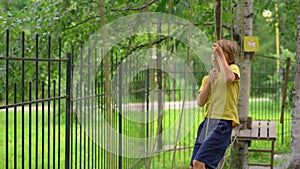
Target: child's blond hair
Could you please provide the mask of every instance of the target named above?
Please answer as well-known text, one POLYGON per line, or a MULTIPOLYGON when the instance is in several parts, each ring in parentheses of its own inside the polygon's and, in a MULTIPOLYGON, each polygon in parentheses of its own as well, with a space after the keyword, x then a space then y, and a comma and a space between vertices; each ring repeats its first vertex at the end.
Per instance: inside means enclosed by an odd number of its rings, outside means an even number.
POLYGON ((237 44, 235 42, 228 40, 223 39, 221 40, 216 41, 216 42, 222 49, 227 58, 228 62, 229 60, 228 64, 231 65, 229 64, 234 64, 235 62, 235 60, 238 50, 237 44))

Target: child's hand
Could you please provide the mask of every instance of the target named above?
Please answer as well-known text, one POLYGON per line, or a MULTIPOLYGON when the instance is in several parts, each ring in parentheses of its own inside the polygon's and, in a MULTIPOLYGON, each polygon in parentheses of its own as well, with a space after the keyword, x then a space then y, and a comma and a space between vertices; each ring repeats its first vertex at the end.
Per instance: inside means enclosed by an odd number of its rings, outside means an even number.
POLYGON ((218 53, 218 57, 219 55, 220 57, 223 52, 222 48, 216 43, 214 43, 213 46, 213 51, 217 52, 218 53))
POLYGON ((217 79, 219 71, 218 73, 218 70, 215 68, 214 68, 210 71, 209 75, 209 79, 212 84, 216 78, 217 79))

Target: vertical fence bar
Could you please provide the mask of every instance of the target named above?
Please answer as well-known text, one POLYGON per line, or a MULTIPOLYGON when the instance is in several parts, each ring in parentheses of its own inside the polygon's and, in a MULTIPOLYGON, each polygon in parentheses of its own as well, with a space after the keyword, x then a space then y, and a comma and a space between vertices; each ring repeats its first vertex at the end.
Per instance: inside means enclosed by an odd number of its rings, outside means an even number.
MULTIPOLYGON (((98 111, 97 104, 97 77, 96 79, 97 75, 97 49, 95 49, 94 52, 95 52, 94 59, 94 73, 95 77, 94 90, 94 94, 95 96, 92 102, 93 104, 94 102, 94 108, 92 109, 96 110, 94 112, 95 119, 94 117, 95 123, 95 128, 94 132, 95 131, 99 130, 99 128, 97 128, 97 121, 98 123, 97 117, 100 117, 98 116, 97 115, 97 109, 98 111)), ((94 133, 95 135, 94 139, 95 143, 95 168, 99 168, 99 166, 97 166, 97 161, 99 161, 97 157, 97 155, 98 155, 100 154, 96 151, 100 149, 99 148, 98 144, 99 144, 98 140, 98 136, 96 132, 94 133)))
MULTIPOLYGON (((42 105, 42 130, 41 128, 42 132, 42 168, 44 168, 44 160, 45 162, 44 158, 45 160, 44 153, 44 144, 45 146, 44 141, 44 134, 45 136, 44 129, 45 131, 44 127, 45 123, 44 125, 45 117, 44 118, 45 110, 45 104, 43 100, 42 105)), ((45 83, 46 82, 42 81, 42 90, 41 88, 42 92, 42 99, 45 99, 45 83)))
MULTIPOLYGON (((90 48, 88 48, 87 60, 88 62, 88 77, 87 92, 87 96, 90 96, 90 48)), ((87 100, 87 113, 86 111, 87 116, 88 120, 87 118, 87 123, 85 123, 88 127, 88 132, 87 132, 89 135, 90 131, 90 97, 88 97, 87 100)), ((88 152, 87 163, 88 168, 90 168, 90 140, 88 136, 87 138, 87 143, 88 147, 87 152, 88 152)))
MULTIPOLYGON (((74 161, 75 165, 75 169, 77 169, 77 139, 78 141, 77 136, 77 135, 76 133, 75 143, 75 163, 74 161)), ((76 111, 76 118, 75 116, 76 120, 76 125, 75 130, 76 132, 77 133, 77 127, 78 123, 77 125, 78 119, 77 121, 78 106, 78 101, 76 101, 75 111, 76 109, 75 113, 76 111)), ((79 91, 78 86, 78 85, 77 83, 75 87, 76 91, 75 94, 75 98, 79 98, 79 96, 78 91, 79 93, 78 89, 79 91)))
MULTIPOLYGON (((17 168, 17 156, 18 158, 17 153, 17 106, 14 106, 14 168, 17 168)), ((17 103, 17 87, 15 82, 14 85, 14 103, 17 103)))
MULTIPOLYGON (((25 46, 25 34, 23 30, 22 33, 22 60, 23 58, 22 63, 22 88, 21 92, 22 94, 21 99, 22 97, 22 102, 24 102, 25 101, 24 96, 25 95, 24 90, 24 82, 25 66, 24 56, 25 52, 24 54, 25 46)), ((24 106, 22 103, 22 169, 24 169, 24 164, 25 158, 24 153, 25 155, 24 148, 25 150, 24 146, 24 142, 25 138, 24 133, 24 106)))
POLYGON ((101 121, 101 111, 99 107, 100 90, 100 83, 98 79, 96 82, 97 86, 96 87, 97 95, 96 100, 96 104, 98 119, 98 139, 97 137, 98 143, 98 168, 101 168, 100 164, 102 156, 102 152, 100 147, 101 143, 101 139, 100 134, 101 129, 100 125, 101 121))
POLYGON ((70 167, 70 103, 71 97, 70 99, 71 89, 71 53, 67 53, 67 60, 68 58, 67 65, 66 82, 66 96, 67 94, 66 103, 66 134, 65 152, 65 169, 69 169, 70 167))
MULTIPOLYGON (((32 134, 31 136, 32 125, 31 120, 32 122, 32 112, 31 105, 33 104, 29 104, 29 155, 28 153, 29 157, 29 169, 33 168, 32 167, 31 161, 32 155, 31 148, 32 150, 31 144, 32 146, 31 142, 32 144, 32 134)), ((32 82, 29 82, 29 101, 32 101, 32 82)))
MULTIPOLYGON (((9 59, 8 61, 9 53, 9 31, 7 28, 6 33, 6 58, 7 56, 6 63, 6 105, 10 104, 9 103, 9 82, 8 78, 9 72, 9 59)), ((8 126, 9 121, 9 111, 7 107, 6 110, 6 169, 10 168, 9 167, 9 129, 8 131, 9 125, 8 126)))
MULTIPOLYGON (((94 104, 93 100, 94 102, 94 97, 93 94, 94 96, 93 88, 94 90, 94 86, 95 85, 91 84, 91 94, 93 97, 91 97, 91 109, 93 110, 89 111, 92 113, 91 118, 92 129, 92 133, 94 133, 95 130, 94 125, 94 118, 95 120, 94 115, 94 107, 92 106, 94 106, 93 102, 94 104)), ((93 139, 95 139, 94 134, 92 134, 92 135, 91 139, 92 137, 91 144, 92 148, 91 152, 92 150, 91 164, 91 168, 94 168, 94 143, 93 139)))
MULTIPOLYGON (((104 78, 104 69, 103 60, 101 63, 101 72, 100 70, 101 74, 100 77, 101 81, 101 85, 99 85, 102 90, 99 90, 104 92, 100 94, 102 94, 100 100, 100 104, 103 105, 105 104, 105 99, 104 84, 103 80, 104 78)), ((104 144, 104 148, 105 147, 107 143, 105 142, 106 138, 107 135, 102 135, 102 143, 104 144)), ((105 151, 102 150, 102 161, 107 158, 105 151)), ((102 162, 102 168, 106 168, 107 164, 108 163, 102 162)), ((103 118, 105 118, 105 114, 103 108, 101 108, 102 112, 100 113, 104 113, 103 116, 103 118)), ((102 125, 102 131, 105 131, 106 130, 105 126, 102 125)))
MULTIPOLYGON (((122 78, 123 82, 127 83, 127 79, 126 78, 127 76, 128 64, 121 64, 124 63, 128 63, 126 55, 122 55, 120 61, 120 66, 122 66, 122 78)), ((124 121, 122 123, 124 135, 130 135, 130 134, 126 127, 128 126, 128 121, 130 121, 126 118, 124 118, 124 121)), ((124 104, 124 108, 123 106, 122 111, 128 111, 128 106, 125 104, 124 104)), ((126 158, 126 163, 129 164, 131 162, 129 158, 127 156, 126 158)), ((125 95, 129 96, 130 91, 123 91, 125 95)), ((128 138, 127 140, 123 142, 128 144, 124 145, 124 144, 121 146, 126 147, 130 144, 127 143, 128 138)), ((126 96, 124 100, 121 100, 125 103, 128 103, 128 100, 127 102, 128 96, 127 98, 126 96)), ((128 149, 124 149, 123 154, 128 154, 128 149)), ((128 165, 124 168, 130 168, 130 165, 128 165)), ((124 138, 121 139, 124 140, 124 138)))
MULTIPOLYGON (((111 124, 114 129, 116 126, 115 119, 116 121, 116 116, 112 115, 114 114, 114 109, 113 102, 109 102, 112 104, 109 105, 111 108, 110 117, 111 115, 110 120, 111 124)), ((113 75, 113 55, 114 57, 113 53, 113 49, 112 48, 109 52, 110 60, 110 68, 109 66, 110 79, 112 79, 113 75)), ((110 136, 112 139, 113 140, 112 147, 117 147, 117 142, 115 140, 114 136, 110 134, 110 136)), ((110 92, 111 96, 112 101, 114 96, 111 92, 115 90, 113 85, 110 86, 111 88, 110 92)), ((116 167, 118 166, 114 165, 116 164, 116 160, 118 160, 118 158, 113 157, 113 160, 112 160, 114 164, 112 165, 116 167)))
MULTIPOLYGON (((83 113, 86 113, 87 111, 87 98, 86 100, 87 92, 87 88, 86 83, 84 83, 83 88, 84 93, 83 96, 84 96, 83 103, 84 107, 83 105, 84 109, 83 107, 83 113)), ((84 131, 83 138, 84 136, 83 145, 84 143, 83 147, 84 151, 82 152, 84 153, 83 156, 83 161, 84 159, 83 163, 84 169, 86 168, 86 160, 87 162, 86 157, 86 134, 84 131)), ((83 126, 86 126, 86 114, 83 114, 83 126)))
POLYGON ((118 104, 119 110, 119 169, 122 169, 122 64, 120 64, 119 69, 119 106, 118 104))
MULTIPOLYGON (((73 106, 73 102, 71 101, 70 104, 71 109, 69 110, 71 110, 70 119, 70 125, 71 123, 70 129, 71 127, 70 132, 70 140, 71 138, 70 143, 71 141, 70 150, 71 150, 70 153, 71 153, 70 156, 71 156, 70 163, 71 164, 70 168, 72 169, 73 167, 73 135, 74 137, 73 128, 73 121, 74 115, 73 106)), ((72 43, 71 51, 71 55, 74 56, 75 56, 74 51, 74 46, 72 43)), ((73 65, 74 58, 72 58, 71 61, 71 70, 72 70, 73 70, 73 66, 74 64, 73 65)), ((72 93, 70 93, 71 100, 72 100, 73 98, 72 93)), ((71 80, 73 79, 73 76, 71 72, 71 80)), ((73 71, 70 71, 72 72, 73 72, 73 71)))
MULTIPOLYGON (((49 58, 48 63, 48 69, 47 74, 48 72, 48 82, 47 86, 48 98, 51 98, 51 69, 50 65, 51 65, 50 59, 51 51, 51 38, 49 35, 48 40, 48 60, 49 58)), ((51 125, 50 119, 51 121, 50 114, 50 102, 49 100, 47 106, 48 114, 48 120, 47 118, 48 124, 48 136, 47 140, 48 146, 48 168, 50 168, 50 162, 51 158, 50 158, 51 156, 50 151, 51 153, 50 137, 51 132, 50 129, 50 123, 51 125)))
MULTIPOLYGON (((72 101, 70 101, 70 162, 71 166, 70 164, 70 169, 72 169, 73 159, 73 114, 72 105, 72 101)), ((74 56, 74 46, 72 43, 71 50, 71 55, 74 56)), ((72 69, 73 63, 73 59, 71 59, 71 71, 72 69)), ((71 99, 69 100, 72 100, 72 96, 70 92, 70 97, 71 99)), ((71 72, 71 78, 70 78, 72 81, 72 74, 71 72)), ((70 90, 72 90, 71 88, 70 90)))
POLYGON ((149 100, 150 102, 149 97, 150 97, 149 84, 149 67, 147 64, 146 73, 146 156, 148 156, 148 151, 149 147, 148 143, 149 135, 149 100))
MULTIPOLYGON (((55 169, 55 157, 56 159, 55 154, 55 143, 56 139, 55 134, 56 136, 55 123, 56 118, 55 120, 56 106, 56 100, 53 100, 53 168, 55 169)), ((56 95, 55 93, 56 89, 55 91, 56 87, 56 82, 54 79, 53 84, 53 96, 55 99, 56 95)))
MULTIPOLYGON (((99 131, 100 130, 99 123, 100 125, 99 118, 100 118, 99 113, 98 100, 98 93, 99 95, 98 88, 98 81, 99 80, 95 80, 95 96, 96 96, 94 101, 95 105, 95 118, 96 122, 95 124, 96 130, 94 130, 99 132, 95 132, 96 138, 95 136, 95 140, 97 144, 96 143, 95 156, 95 168, 100 168, 99 164, 100 158, 100 154, 99 156, 100 152, 99 149, 100 145, 99 138, 100 138, 99 131)), ((96 79, 97 79, 97 68, 95 74, 96 79)), ((96 60, 95 58, 95 63, 97 63, 96 60)))
POLYGON ((83 125, 82 116, 82 102, 83 102, 82 98, 83 94, 82 89, 83 91, 83 87, 82 82, 83 84, 82 75, 83 77, 82 73, 83 74, 82 70, 83 62, 82 53, 83 51, 81 47, 80 54, 80 84, 79 82, 80 88, 80 113, 79 111, 80 115, 80 123, 81 121, 80 130, 80 156, 79 154, 80 159, 79 161, 80 169, 82 168, 82 123, 83 125))
MULTIPOLYGON (((92 111, 91 109, 92 115, 92 134, 92 141, 91 139, 92 147, 92 167, 90 168, 96 168, 96 157, 97 141, 97 137, 96 130, 97 132, 96 121, 97 123, 96 117, 97 119, 96 112, 96 81, 97 81, 95 77, 91 85, 91 95, 94 97, 91 97, 91 105, 92 111)), ((97 76, 96 75, 96 59, 95 59, 91 61, 95 64, 92 64, 92 76, 97 76)), ((96 56, 93 57, 96 58, 96 56)))
MULTIPOLYGON (((61 110, 61 99, 58 99, 58 109, 59 107, 58 112, 58 137, 60 138, 60 130, 61 132, 60 124, 61 126, 60 122, 61 118, 60 120, 61 110)), ((58 84, 58 95, 61 96, 61 61, 59 61, 59 65, 58 72, 59 76, 58 81, 59 79, 58 84)), ((61 147, 60 144, 60 140, 59 138, 58 140, 58 168, 60 168, 60 151, 61 147)), ((59 42, 59 51, 58 56, 59 54, 59 59, 61 59, 61 45, 62 47, 61 43, 62 39, 60 37, 59 42)))
MULTIPOLYGON (((37 101, 39 97, 38 94, 39 96, 38 86, 39 82, 38 77, 39 72, 38 67, 38 59, 39 55, 38 48, 38 34, 36 34, 36 48, 35 52, 36 58, 36 66, 35 70, 36 76, 35 81, 36 79, 36 89, 35 91, 36 99, 37 101)), ((36 104, 36 138, 35 159, 36 160, 35 163, 35 168, 38 168, 38 101, 36 104)))

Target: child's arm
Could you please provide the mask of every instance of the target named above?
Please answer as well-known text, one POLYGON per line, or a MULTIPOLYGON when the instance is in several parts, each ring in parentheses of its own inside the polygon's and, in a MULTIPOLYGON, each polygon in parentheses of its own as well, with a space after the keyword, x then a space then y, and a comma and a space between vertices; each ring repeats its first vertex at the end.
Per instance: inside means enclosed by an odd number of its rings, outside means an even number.
POLYGON ((220 69, 224 78, 225 78, 226 83, 232 83, 237 77, 238 76, 234 73, 233 72, 230 68, 226 60, 225 56, 221 47, 216 43, 214 43, 213 47, 216 52, 218 53, 218 57, 219 61, 218 61, 220 64, 220 69))
POLYGON ((218 72, 216 69, 212 69, 210 72, 209 76, 203 79, 202 82, 203 88, 201 85, 201 87, 198 94, 197 101, 197 105, 201 107, 202 107, 206 104, 208 97, 209 93, 211 90, 211 83, 213 83, 213 80, 217 78, 218 72))
POLYGON ((211 86, 210 82, 208 79, 207 81, 203 88, 198 94, 197 100, 197 104, 198 106, 202 107, 206 104, 208 96, 211 86))

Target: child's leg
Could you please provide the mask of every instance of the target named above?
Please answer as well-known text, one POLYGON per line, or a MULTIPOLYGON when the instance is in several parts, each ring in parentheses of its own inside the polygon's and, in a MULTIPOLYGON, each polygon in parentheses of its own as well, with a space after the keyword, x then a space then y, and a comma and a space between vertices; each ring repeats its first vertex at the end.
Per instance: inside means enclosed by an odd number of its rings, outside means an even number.
POLYGON ((193 160, 193 167, 194 165, 193 169, 207 169, 205 167, 205 163, 195 160, 193 160))
MULTIPOLYGON (((211 124, 213 124, 217 122, 217 127, 213 130, 209 136, 201 145, 194 159, 195 160, 199 162, 205 163, 205 167, 208 168, 216 168, 219 162, 223 157, 227 147, 229 144, 232 130, 231 121, 221 120, 210 119, 211 124)), ((192 169, 199 169, 194 166, 194 168, 192 169)), ((202 164, 196 163, 200 165, 202 164)))
POLYGON ((203 125, 205 121, 205 119, 199 126, 198 128, 197 135, 195 142, 193 151, 190 163, 190 169, 194 169, 193 166, 193 162, 194 158, 196 155, 201 145, 201 143, 199 141, 201 131, 203 127, 203 125))

